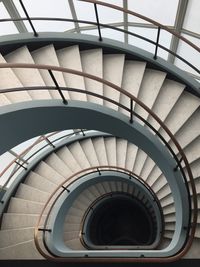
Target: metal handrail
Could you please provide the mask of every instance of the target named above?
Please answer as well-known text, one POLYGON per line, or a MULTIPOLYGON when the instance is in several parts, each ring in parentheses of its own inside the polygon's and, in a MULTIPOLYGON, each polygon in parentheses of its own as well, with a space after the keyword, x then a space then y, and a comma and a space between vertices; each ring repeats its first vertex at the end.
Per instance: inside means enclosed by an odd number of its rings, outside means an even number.
MULTIPOLYGON (((135 102, 146 111, 158 122, 162 129, 164 129, 178 150, 183 162, 184 162, 189 178, 191 185, 192 192, 193 198, 193 208, 194 206, 193 221, 191 227, 191 231, 189 239, 187 243, 187 247, 191 246, 195 231, 197 220, 197 200, 195 184, 193 178, 189 163, 182 148, 172 133, 157 115, 141 101, 131 94, 124 89, 106 80, 93 75, 76 70, 56 66, 37 64, 15 63, 1 63, 0 68, 24 68, 39 69, 64 72, 64 73, 68 73, 84 77, 89 79, 94 80, 108 86, 121 93, 125 95, 130 99, 130 104, 133 100, 135 102)), ((189 192, 189 188, 187 182, 186 176, 184 175, 186 186, 188 193, 188 200, 190 204, 189 192)), ((183 172, 184 173, 182 166, 176 156, 175 158, 178 165, 183 172)), ((112 103, 116 104, 122 107, 125 107, 116 102, 111 99, 107 99, 112 103)), ((72 89, 75 91, 83 93, 81 89, 72 89)), ((124 109, 130 111, 130 115, 132 116, 132 110, 126 108, 124 109)), ((5 92, 2 89, 1 92, 5 92)), ((83 92, 87 94, 87 91, 83 92)), ((103 95, 102 98, 106 98, 103 95)), ((23 89, 26 90, 26 88, 23 89)))
MULTIPOLYGON (((85 24, 94 25, 98 27, 101 27, 110 29, 127 34, 131 36, 133 36, 143 40, 151 44, 155 45, 156 49, 155 50, 154 58, 156 61, 157 57, 157 53, 158 47, 167 52, 171 54, 177 58, 197 72, 199 74, 200 74, 200 70, 187 60, 173 51, 160 44, 159 45, 158 39, 156 42, 148 38, 124 29, 118 28, 108 24, 104 24, 99 22, 95 22, 84 20, 73 19, 45 17, 30 17, 31 21, 54 21, 73 22, 85 24)), ((14 18, 0 19, 0 22, 6 22, 13 21, 11 22, 24 21, 28 21, 28 18, 24 17, 20 18, 14 18)), ((99 40, 103 40, 101 35, 100 34, 99 40)), ((159 30, 160 32, 160 27, 159 30)))

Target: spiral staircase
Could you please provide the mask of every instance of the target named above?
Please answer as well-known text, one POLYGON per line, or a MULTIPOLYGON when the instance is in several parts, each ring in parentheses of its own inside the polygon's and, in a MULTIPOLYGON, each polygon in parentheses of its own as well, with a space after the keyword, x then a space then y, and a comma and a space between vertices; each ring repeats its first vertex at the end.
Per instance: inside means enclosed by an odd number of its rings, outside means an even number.
POLYGON ((4 187, 5 192, 1 199, 0 256, 1 260, 47 259, 56 261, 133 262, 161 262, 177 260, 183 257, 187 259, 199 259, 200 231, 199 203, 200 197, 200 134, 199 84, 180 70, 158 58, 157 61, 143 51, 130 46, 125 48, 118 42, 111 42, 105 38, 99 41, 94 37, 75 34, 50 37, 41 33, 36 41, 33 37, 27 34, 19 40, 12 37, 7 41, 2 43, 2 54, 0 58, 0 93, 1 154, 27 139, 55 131, 74 130, 69 136, 47 149, 30 164, 26 166, 26 162, 21 162, 22 171, 9 188, 4 187))

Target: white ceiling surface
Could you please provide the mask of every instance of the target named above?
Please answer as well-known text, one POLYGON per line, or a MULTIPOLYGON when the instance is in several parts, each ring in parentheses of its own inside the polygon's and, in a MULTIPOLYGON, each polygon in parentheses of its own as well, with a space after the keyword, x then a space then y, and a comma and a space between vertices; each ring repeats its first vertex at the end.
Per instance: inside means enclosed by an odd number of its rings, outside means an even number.
MULTIPOLYGON (((102 1, 123 7, 134 11, 161 23, 177 31, 183 36, 191 41, 195 44, 200 47, 200 0, 119 0, 102 0, 102 1), (186 10, 180 10, 184 5, 186 6, 186 10)), ((96 19, 93 5, 89 3, 85 3, 77 0, 22 0, 30 17, 43 17, 66 18, 92 21, 96 22, 96 19)), ((125 16, 119 11, 111 11, 111 9, 106 7, 98 6, 99 22, 106 24, 110 24, 122 29, 125 29, 155 41, 157 37, 157 28, 153 25, 136 17, 129 15, 125 16)), ((60 32, 64 31, 79 32, 87 34, 98 35, 98 31, 92 25, 86 24, 67 22, 63 22, 33 21, 35 29, 39 32, 46 31, 44 32, 53 31, 60 32)), ((179 55, 183 56, 200 70, 200 54, 182 41, 175 45, 173 36, 165 31, 161 30, 160 37, 160 43, 167 48, 173 48, 179 55)), ((155 49, 153 45, 135 37, 131 36, 127 37, 125 34, 109 29, 102 29, 102 36, 120 41, 129 43, 149 51, 153 53, 155 49)), ((0 19, 13 18, 18 16, 25 17, 24 12, 18 0, 0 0, 0 19), (17 8, 17 14, 14 9, 17 8)), ((14 34, 23 31, 32 31, 29 24, 26 20, 21 26, 20 23, 8 22, 0 22, 0 35, 14 34)), ((158 50, 158 56, 170 61, 179 67, 193 74, 195 78, 199 79, 199 75, 193 70, 177 59, 173 60, 166 51, 158 50)), ((0 171, 15 157, 9 152, 7 152, 0 157, 0 171)), ((18 154, 36 140, 34 138, 13 149, 14 153, 18 154)), ((3 180, 0 183, 2 184, 3 180)))
MULTIPOLYGON (((177 30, 185 37, 200 47, 200 18, 199 14, 200 6, 200 0, 123 0, 103 0, 101 1, 127 8, 168 26, 173 29, 177 30), (181 19, 179 13, 179 8, 183 6, 182 2, 186 3, 186 11, 182 10, 184 17, 181 24, 181 29, 177 29, 177 21, 181 19)), ((94 6, 90 3, 83 2, 76 0, 22 0, 30 17, 74 18, 81 20, 96 21, 94 6)), ((157 32, 155 26, 132 15, 128 15, 125 22, 122 12, 116 10, 112 10, 108 7, 98 6, 99 19, 101 23, 108 24, 114 24, 120 28, 128 30, 146 37, 156 42, 157 32)), ((82 33, 97 35, 98 31, 92 25, 80 23, 47 21, 33 21, 35 28, 38 32, 47 31, 74 31, 78 30, 82 33)), ((127 41, 131 44, 145 49, 154 53, 154 46, 138 38, 130 36, 127 40, 125 34, 109 29, 102 29, 102 36, 122 41, 127 41)), ((200 66, 200 55, 187 45, 180 41, 178 45, 174 50, 182 56, 186 56, 198 69, 200 66)), ((10 18, 9 12, 13 16, 13 12, 7 11, 10 2, 15 5, 21 17, 26 17, 20 4, 19 0, 0 0, 0 18, 10 18)), ((2 22, 3 27, 0 26, 0 35, 11 34, 19 32, 13 22, 2 22)), ((160 43, 168 48, 173 47, 171 42, 174 42, 172 35, 161 29, 160 43)), ((175 60, 175 64, 196 76, 200 76, 195 71, 188 67, 179 60, 175 60)), ((172 57, 169 57, 169 53, 158 48, 158 56, 173 61, 172 57)), ((32 31, 29 24, 26 20, 24 23, 27 30, 32 31)))

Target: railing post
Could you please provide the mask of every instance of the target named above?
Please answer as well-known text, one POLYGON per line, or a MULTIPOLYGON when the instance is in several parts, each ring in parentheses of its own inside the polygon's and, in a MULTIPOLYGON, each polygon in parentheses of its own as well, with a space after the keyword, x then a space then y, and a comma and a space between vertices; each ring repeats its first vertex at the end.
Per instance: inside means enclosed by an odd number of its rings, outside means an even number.
POLYGON ((99 19, 98 14, 97 5, 95 2, 94 6, 95 12, 97 23, 98 30, 99 36, 99 41, 102 41, 101 31, 99 23, 99 19))
POLYGON ((47 232, 52 232, 52 230, 47 228, 38 228, 38 231, 47 232))
POLYGON ((54 75, 53 74, 52 70, 49 69, 48 71, 57 89, 62 99, 64 104, 68 104, 68 103, 63 94, 61 89, 60 88, 56 79, 54 75))
POLYGON ((133 101, 134 100, 130 99, 130 123, 133 123, 133 101))
POLYGON ((23 170, 27 170, 28 169, 24 166, 22 165, 24 164, 20 164, 16 159, 15 163, 21 167, 25 169, 23 170))
POLYGON ((70 193, 70 191, 67 187, 63 186, 62 187, 63 189, 69 193, 70 193))
POLYGON ((154 57, 155 61, 157 58, 158 44, 159 44, 160 30, 161 30, 160 25, 158 28, 157 37, 155 49, 154 57))
POLYGON ((19 0, 19 1, 24 12, 27 18, 32 29, 34 33, 34 36, 37 37, 38 37, 38 34, 34 27, 32 22, 24 5, 22 1, 23 0, 19 0))
POLYGON ((44 140, 46 140, 47 143, 54 148, 55 148, 54 144, 45 136, 44 135, 42 136, 44 140))
POLYGON ((177 171, 179 166, 181 163, 183 159, 183 157, 181 157, 176 166, 174 169, 174 171, 177 171))
POLYGON ((101 173, 98 167, 97 170, 99 174, 100 176, 101 174, 101 173))
POLYGON ((85 134, 82 128, 81 131, 81 132, 84 137, 85 135, 85 134))

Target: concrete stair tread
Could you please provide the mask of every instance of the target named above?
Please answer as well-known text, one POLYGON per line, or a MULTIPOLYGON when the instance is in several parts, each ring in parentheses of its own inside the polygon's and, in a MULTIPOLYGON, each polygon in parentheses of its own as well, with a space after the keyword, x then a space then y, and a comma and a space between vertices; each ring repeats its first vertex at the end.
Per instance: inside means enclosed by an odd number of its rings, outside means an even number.
MULTIPOLYGON (((137 98, 141 84, 145 70, 146 66, 146 63, 144 62, 130 60, 126 60, 124 66, 123 76, 122 81, 122 88, 129 92, 130 93, 137 98)), ((125 106, 129 106, 130 104, 130 99, 126 96, 122 94, 120 96, 120 103, 124 105, 125 106)), ((119 108, 119 111, 129 116, 125 110, 121 108, 119 108)), ((135 102, 133 102, 133 110, 135 106, 135 102)))
POLYGON ((123 139, 118 139, 117 137, 116 142, 116 164, 119 168, 120 167, 124 168, 126 163, 126 158, 128 142, 127 141, 123 139))
POLYGON ((21 183, 15 195, 18 198, 29 200, 31 201, 45 203, 49 197, 50 195, 50 194, 43 191, 37 189, 28 185, 21 183))
POLYGON ((68 166, 71 170, 74 174, 75 173, 81 170, 81 167, 77 161, 74 157, 70 150, 66 146, 62 148, 58 151, 56 153, 59 158, 62 159, 63 162, 66 162, 64 163, 69 165, 68 166))
MULTIPOLYGON (((139 100, 141 101, 150 108, 152 108, 162 86, 166 76, 166 73, 159 71, 150 69, 146 69, 145 71, 138 95, 139 100), (151 94, 149 94, 149 91, 151 91, 151 94)), ((134 111, 144 118, 147 119, 148 115, 146 111, 143 109, 137 104, 136 103, 134 111)), ((142 124, 143 124, 141 121, 139 122, 142 124)))
POLYGON ((43 258, 36 249, 35 246, 34 241, 32 240, 24 242, 14 245, 1 249, 0 250, 0 258, 3 259, 43 259, 43 258))
POLYGON ((47 179, 48 179, 52 182, 58 185, 59 185, 66 179, 61 175, 53 168, 46 163, 47 162, 42 161, 41 162, 34 170, 34 172, 35 172, 40 175, 46 178, 47 179))
MULTIPOLYGON (((56 66, 60 66, 58 60, 57 55, 55 49, 53 45, 48 45, 33 51, 31 53, 33 59, 36 64, 47 64, 48 61, 48 65, 56 66)), ((50 75, 47 71, 43 70, 39 70, 41 76, 46 86, 53 86, 55 85, 50 75)), ((54 71, 53 74, 55 76, 57 83, 58 81, 59 86, 64 87, 66 86, 63 75, 61 72, 58 72, 54 71)), ((56 91, 49 91, 50 94, 52 98, 56 99, 60 99, 60 96, 58 92, 56 91)), ((66 99, 69 99, 69 95, 67 91, 63 91, 63 93, 66 99)))
MULTIPOLYGON (((4 69, 0 69, 1 82, 0 83, 0 89, 5 89, 12 88, 23 87, 21 83, 11 68, 8 68, 4 69)), ((10 104, 13 103, 25 101, 30 101, 31 99, 31 98, 28 92, 22 91, 20 92, 16 92, 1 94, 0 97, 0 105, 10 104)), ((0 63, 6 63, 6 61, 2 55, 0 53, 0 63)))
POLYGON ((108 162, 108 165, 112 166, 116 166, 117 162, 116 153, 116 139, 111 137, 107 137, 109 138, 105 138, 104 143, 105 141, 105 145, 108 162))
POLYGON ((81 146, 83 151, 84 152, 87 159, 90 164, 90 166, 98 166, 99 164, 99 163, 94 147, 93 143, 92 143, 91 139, 84 139, 86 140, 82 140, 80 143, 81 146))
POLYGON ((93 142, 94 148, 95 149, 99 164, 100 165, 108 165, 108 161, 106 152, 105 143, 105 138, 101 137, 97 138, 94 138, 92 142, 93 142))
POLYGON ((32 214, 40 214, 44 205, 43 204, 39 202, 35 202, 18 198, 12 197, 10 201, 9 206, 7 212, 10 213, 15 213, 32 214))
MULTIPOLYGON (((82 71, 82 67, 80 54, 79 47, 76 45, 65 48, 56 51, 57 53, 58 60, 61 67, 63 67, 73 69, 80 71, 82 71)), ((83 77, 67 73, 63 74, 66 86, 70 88, 76 88, 85 90, 85 82, 83 77)), ((76 93, 72 92, 69 92, 70 99, 72 99, 86 101, 87 98, 85 94, 76 93)))
POLYGON ((57 186, 57 185, 49 180, 48 180, 44 177, 38 174, 33 171, 31 171, 26 178, 24 183, 29 186, 33 187, 41 191, 43 191, 47 193, 52 193, 53 191, 57 186))
MULTIPOLYGON (((103 58, 103 79, 113 83, 114 84, 121 87, 122 82, 123 72, 125 57, 123 54, 110 54, 108 55, 104 55, 103 58)), ((110 87, 106 85, 103 85, 103 95, 116 101, 117 102, 119 102, 120 96, 120 92, 117 91, 110 87)), ((118 110, 118 106, 115 105, 104 100, 104 105, 113 109, 118 110)))
POLYGON ((32 239, 33 239, 34 231, 34 227, 29 227, 25 228, 11 229, 1 230, 0 233, 0 248, 2 248, 9 247, 18 243, 20 243, 28 241, 32 239))
MULTIPOLYGON (((85 50, 80 52, 81 58, 82 68, 85 73, 88 73, 101 78, 103 77, 103 54, 102 49, 98 48, 100 49, 95 49, 85 50)), ((98 94, 103 95, 103 85, 100 83, 90 79, 86 78, 85 79, 85 86, 87 91, 98 94)), ((103 100, 99 98, 97 98, 91 95, 87 95, 88 102, 89 101, 98 104, 103 104, 103 100)))
MULTIPOLYGON (((4 213, 2 221, 1 229, 3 230, 10 229, 26 228, 31 227, 35 227, 36 224, 39 217, 39 215, 37 214, 31 214, 13 213, 4 213)), ((43 216, 43 220, 45 217, 46 216, 43 216)))
MULTIPOLYGON (((24 86, 43 86, 45 85, 43 80, 38 70, 36 69, 28 69, 20 68, 18 69, 13 69, 13 70, 15 74, 24 86)), ((26 63, 33 64, 34 62, 32 57, 27 47, 25 46, 24 46, 17 49, 9 54, 6 55, 5 58, 8 63, 26 63)), ((32 99, 51 99, 49 92, 44 90, 39 90, 41 91, 29 91, 29 93, 32 99)))
POLYGON ((81 146, 80 142, 76 142, 72 144, 67 147, 71 150, 70 151, 75 159, 76 159, 78 163, 83 169, 91 167, 91 166, 81 146))
POLYGON ((53 169, 61 176, 66 179, 68 177, 72 175, 72 172, 66 164, 58 157, 56 153, 52 153, 45 161, 46 165, 47 164, 53 169))

